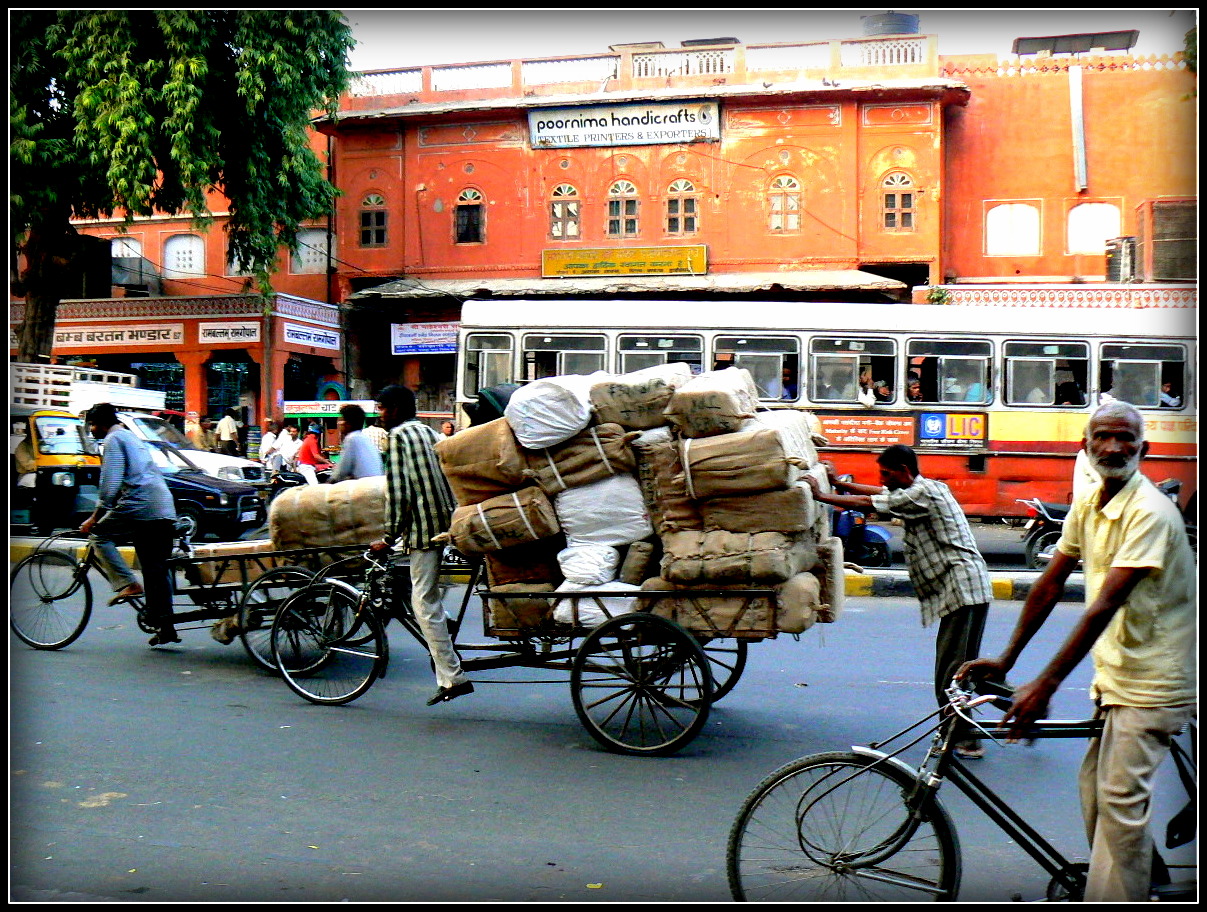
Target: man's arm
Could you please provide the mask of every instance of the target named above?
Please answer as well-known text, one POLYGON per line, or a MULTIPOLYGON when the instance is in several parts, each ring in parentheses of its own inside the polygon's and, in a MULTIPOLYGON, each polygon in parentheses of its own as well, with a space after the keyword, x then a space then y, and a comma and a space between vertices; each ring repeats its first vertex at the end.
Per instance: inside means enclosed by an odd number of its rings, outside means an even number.
MULTIPOLYGON (((820 502, 848 509, 853 509, 867 512, 873 510, 872 499, 870 495, 860 493, 852 494, 828 494, 821 491, 819 481, 813 475, 805 475, 804 477, 812 492, 814 499, 820 502)), ((851 483, 837 483, 848 487, 852 487, 851 483)), ((879 494, 881 488, 869 489, 879 494)), ((853 486, 861 488, 866 488, 869 486, 853 486)))

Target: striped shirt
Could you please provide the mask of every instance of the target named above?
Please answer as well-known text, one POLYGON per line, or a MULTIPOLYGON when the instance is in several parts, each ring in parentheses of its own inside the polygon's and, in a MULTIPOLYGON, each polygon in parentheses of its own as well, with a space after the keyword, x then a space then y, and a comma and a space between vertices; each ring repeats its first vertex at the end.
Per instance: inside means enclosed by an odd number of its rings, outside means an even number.
POLYGON ((136 520, 176 519, 176 513, 172 494, 146 447, 132 432, 118 424, 110 429, 105 438, 99 484, 98 501, 103 508, 136 520))
POLYGON ((962 607, 986 603, 992 601, 992 589, 986 564, 978 549, 964 513, 945 484, 918 475, 909 487, 892 491, 887 490, 872 496, 874 509, 900 518, 904 523, 903 545, 911 582, 920 601, 923 627, 962 607))
POLYGON ((432 537, 447 531, 456 502, 441 469, 433 447, 440 439, 436 432, 415 418, 402 423, 390 431, 387 450, 384 458, 386 478, 386 534, 399 541, 409 550, 433 548, 432 537))

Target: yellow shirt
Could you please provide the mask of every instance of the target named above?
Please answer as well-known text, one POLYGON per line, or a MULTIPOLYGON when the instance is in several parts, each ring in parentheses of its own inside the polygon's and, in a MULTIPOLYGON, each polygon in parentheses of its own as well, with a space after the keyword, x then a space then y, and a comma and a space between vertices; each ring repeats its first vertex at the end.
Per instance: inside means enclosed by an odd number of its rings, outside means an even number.
POLYGON ((1182 519, 1175 505, 1138 471, 1103 509, 1099 509, 1100 484, 1091 485, 1074 500, 1057 547, 1067 555, 1083 559, 1087 604, 1093 604, 1111 567, 1151 568, 1119 609, 1091 651, 1095 672, 1090 695, 1107 705, 1145 707, 1182 705, 1196 702, 1196 567, 1182 519))

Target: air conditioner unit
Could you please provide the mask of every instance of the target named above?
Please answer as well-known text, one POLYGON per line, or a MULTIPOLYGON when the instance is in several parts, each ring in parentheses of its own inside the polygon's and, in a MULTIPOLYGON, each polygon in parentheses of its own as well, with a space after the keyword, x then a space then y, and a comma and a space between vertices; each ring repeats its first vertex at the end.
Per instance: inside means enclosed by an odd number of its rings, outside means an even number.
POLYGON ((1197 200, 1185 198, 1179 199, 1145 200, 1137 209, 1136 274, 1144 281, 1167 282, 1194 282, 1197 278, 1197 200))
POLYGON ((1136 280, 1136 238, 1129 236, 1111 239, 1106 242, 1106 281, 1114 283, 1128 283, 1136 280))

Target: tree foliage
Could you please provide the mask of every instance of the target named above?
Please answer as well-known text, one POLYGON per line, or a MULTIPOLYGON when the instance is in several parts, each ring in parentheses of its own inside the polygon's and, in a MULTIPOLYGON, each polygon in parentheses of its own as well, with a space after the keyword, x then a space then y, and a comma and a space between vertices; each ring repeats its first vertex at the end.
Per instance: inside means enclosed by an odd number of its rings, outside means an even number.
POLYGON ((333 113, 348 80, 347 55, 354 43, 349 26, 337 11, 176 10, 158 11, 84 10, 13 11, 10 21, 10 209, 14 248, 25 254, 26 265, 13 291, 27 296, 26 318, 20 338, 21 358, 49 353, 57 295, 54 280, 74 254, 71 218, 122 217, 127 224, 136 216, 188 213, 203 224, 210 219, 206 194, 217 193, 226 199, 229 255, 255 276, 267 294, 280 245, 296 251, 298 223, 327 214, 336 195, 310 146, 309 123, 318 111, 333 113))

